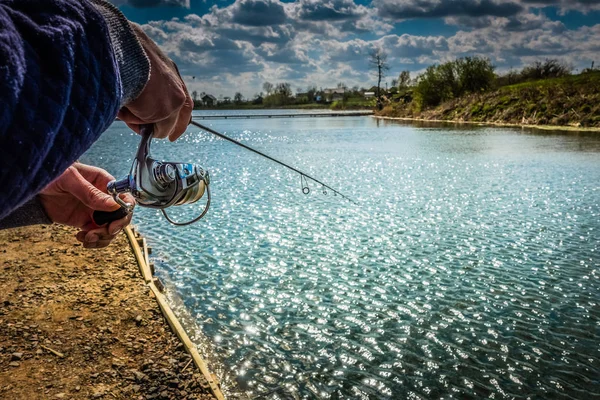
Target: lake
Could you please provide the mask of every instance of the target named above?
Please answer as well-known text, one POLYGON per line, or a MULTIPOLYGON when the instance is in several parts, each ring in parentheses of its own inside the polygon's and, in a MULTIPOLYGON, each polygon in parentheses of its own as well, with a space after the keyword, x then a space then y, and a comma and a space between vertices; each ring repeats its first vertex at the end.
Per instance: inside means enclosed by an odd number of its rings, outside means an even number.
MULTIPOLYGON (((493 127, 420 126, 382 121, 369 117, 201 120, 212 128, 305 171, 359 202, 355 205, 309 181, 310 193, 304 196, 299 175, 221 139, 192 127, 178 142, 154 141, 153 155, 169 160, 199 163, 211 172, 212 206, 204 220, 187 227, 174 227, 156 211, 137 207, 134 222, 153 247, 157 273, 165 283, 173 306, 200 347, 211 353, 211 366, 218 371, 226 390, 244 392, 251 398, 284 399, 380 399, 495 398, 568 399, 597 398, 600 381, 600 134, 543 132, 493 127)), ((140 138, 117 121, 81 160, 104 168, 119 178, 128 171, 140 138)), ((170 209, 177 220, 194 217, 203 207, 202 203, 170 209)))

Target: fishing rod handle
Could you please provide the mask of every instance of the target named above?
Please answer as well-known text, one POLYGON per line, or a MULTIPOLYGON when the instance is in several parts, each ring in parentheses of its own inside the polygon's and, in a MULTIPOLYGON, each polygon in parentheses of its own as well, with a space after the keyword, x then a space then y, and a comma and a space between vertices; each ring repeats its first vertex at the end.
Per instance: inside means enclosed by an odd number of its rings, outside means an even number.
POLYGON ((123 218, 129 215, 129 211, 124 207, 120 207, 118 210, 110 212, 96 210, 93 214, 93 220, 96 225, 101 226, 108 224, 112 222, 123 218))

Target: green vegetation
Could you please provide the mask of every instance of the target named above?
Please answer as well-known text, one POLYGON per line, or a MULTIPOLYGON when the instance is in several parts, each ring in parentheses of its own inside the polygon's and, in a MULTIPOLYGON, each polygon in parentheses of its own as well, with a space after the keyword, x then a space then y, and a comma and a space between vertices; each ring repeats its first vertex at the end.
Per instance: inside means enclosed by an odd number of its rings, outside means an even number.
POLYGON ((372 109, 376 103, 374 98, 366 99, 364 93, 367 89, 355 87, 350 89, 342 83, 338 84, 336 88, 323 90, 312 86, 303 91, 297 88, 297 93, 293 95, 291 84, 284 82, 275 85, 266 81, 263 86, 264 92, 257 94, 251 99, 244 99, 242 94, 237 92, 233 99, 226 97, 211 100, 206 93, 192 92, 192 98, 196 109, 271 109, 275 108, 292 109, 331 109, 335 110, 372 109))
POLYGON ((549 60, 538 62, 526 67, 520 72, 512 71, 502 76, 495 75, 493 65, 486 59, 468 57, 443 64, 431 66, 410 85, 400 89, 398 93, 389 96, 387 106, 377 115, 432 120, 463 121, 533 125, 549 125, 583 127, 600 127, 600 70, 588 69, 577 75, 570 75, 570 69, 556 60, 549 60))
POLYGON ((443 64, 431 66, 418 78, 418 82, 414 90, 414 97, 415 105, 419 110, 424 108, 436 106, 443 102, 459 97, 467 93, 474 93, 486 91, 492 87, 495 77, 494 68, 488 59, 467 57, 443 64))

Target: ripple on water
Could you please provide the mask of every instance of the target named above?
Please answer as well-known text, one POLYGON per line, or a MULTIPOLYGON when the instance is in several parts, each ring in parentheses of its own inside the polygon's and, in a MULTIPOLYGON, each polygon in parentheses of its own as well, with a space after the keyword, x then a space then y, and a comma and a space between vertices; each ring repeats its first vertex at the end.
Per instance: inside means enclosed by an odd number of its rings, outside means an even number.
MULTIPOLYGON (((202 333, 213 342, 214 352, 222 355, 227 374, 252 395, 273 398, 523 398, 593 398, 599 385, 600 267, 600 195, 600 142, 599 138, 524 134, 499 129, 441 130, 379 123, 371 118, 216 121, 211 126, 294 164, 360 200, 360 208, 321 192, 312 182, 310 196, 299 195, 299 177, 215 138, 193 130, 175 144, 157 144, 155 152, 168 159, 197 160, 212 171, 213 207, 204 221, 185 229, 169 226, 154 210, 138 210, 135 222, 154 245, 158 272, 201 326, 202 333)), ((135 149, 136 139, 117 123, 84 158, 109 169, 115 176, 127 170, 129 161, 121 159, 123 144, 135 149)), ((191 217, 192 209, 172 210, 177 218, 191 217)))

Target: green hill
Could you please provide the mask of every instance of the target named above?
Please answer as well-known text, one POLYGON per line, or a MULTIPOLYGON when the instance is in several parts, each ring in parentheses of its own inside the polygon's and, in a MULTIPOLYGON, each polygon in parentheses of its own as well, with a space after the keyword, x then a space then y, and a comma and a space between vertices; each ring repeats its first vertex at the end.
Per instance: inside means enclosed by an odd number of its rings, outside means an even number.
POLYGON ((466 95, 445 102, 435 108, 419 110, 412 100, 409 93, 388 105, 377 115, 389 117, 400 117, 430 120, 464 121, 490 123, 501 123, 527 125, 546 125, 600 128, 600 70, 577 75, 522 83, 503 87, 487 92, 466 95))

